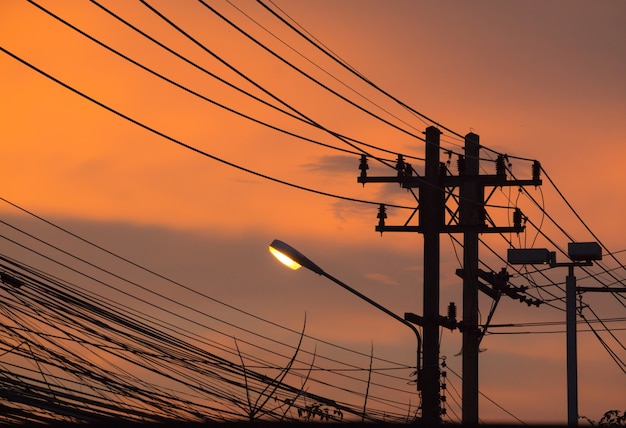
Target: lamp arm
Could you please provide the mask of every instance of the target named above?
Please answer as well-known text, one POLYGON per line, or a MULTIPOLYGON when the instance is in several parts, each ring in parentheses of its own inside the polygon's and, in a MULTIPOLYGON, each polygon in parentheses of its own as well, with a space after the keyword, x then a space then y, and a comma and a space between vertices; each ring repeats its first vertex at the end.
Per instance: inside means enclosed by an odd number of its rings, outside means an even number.
POLYGON ((327 278, 343 288, 369 303, 383 312, 410 328, 415 334, 417 341, 417 370, 419 375, 421 367, 421 356, 422 342, 420 333, 415 326, 383 306, 364 295, 343 282, 322 270, 319 274, 327 278))

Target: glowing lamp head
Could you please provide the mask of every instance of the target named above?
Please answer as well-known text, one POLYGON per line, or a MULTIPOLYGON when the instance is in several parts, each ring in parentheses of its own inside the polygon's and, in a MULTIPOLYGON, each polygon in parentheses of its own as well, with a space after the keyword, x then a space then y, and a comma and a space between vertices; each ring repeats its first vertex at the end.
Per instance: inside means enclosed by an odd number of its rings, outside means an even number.
POLYGON ((270 253, 283 264, 291 269, 296 270, 302 267, 301 266, 301 265, 271 245, 270 244, 269 249, 270 253))
POLYGON ((289 245, 279 240, 274 240, 269 247, 269 251, 283 264, 294 270, 298 269, 303 266, 312 271, 320 275, 324 275, 324 271, 318 266, 297 250, 289 245))

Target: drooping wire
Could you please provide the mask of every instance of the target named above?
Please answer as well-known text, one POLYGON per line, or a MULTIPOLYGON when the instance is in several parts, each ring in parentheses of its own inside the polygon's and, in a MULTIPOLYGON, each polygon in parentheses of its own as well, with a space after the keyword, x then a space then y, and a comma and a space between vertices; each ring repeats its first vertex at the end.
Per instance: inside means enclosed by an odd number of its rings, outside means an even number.
MULTIPOLYGON (((372 87, 388 97, 403 107, 427 121, 461 138, 464 136, 462 136, 416 110, 411 107, 381 88, 363 75, 350 66, 344 61, 339 58, 334 54, 330 53, 327 49, 316 42, 282 17, 270 7, 266 5, 263 1, 257 0, 257 2, 270 12, 274 16, 315 47, 330 58, 372 87)), ((282 9, 278 9, 283 13, 288 16, 282 9)), ((271 3, 276 7, 277 7, 273 2, 271 3)), ((294 22, 295 22, 291 17, 289 18, 294 22)), ((303 27, 299 25, 301 29, 303 27)))
MULTIPOLYGON (((101 316, 107 316, 111 314, 105 310, 98 309, 94 306, 90 305, 84 307, 84 302, 79 299, 72 298, 67 294, 59 294, 55 290, 54 295, 58 294, 59 300, 59 302, 62 302, 62 305, 52 304, 51 306, 51 301, 46 297, 47 303, 41 302, 42 306, 46 308, 46 310, 53 310, 58 311, 59 316, 63 318, 59 319, 66 319, 75 315, 79 315, 80 314, 73 309, 75 304, 86 309, 91 310, 98 310, 95 312, 101 316)), ((102 327, 106 327, 107 335, 102 337, 108 342, 112 341, 111 340, 111 332, 114 332, 118 329, 112 324, 108 324, 104 325, 100 323, 94 318, 92 322, 99 323, 102 327)), ((33 295, 34 296, 39 296, 44 297, 49 295, 54 290, 48 285, 46 288, 46 292, 33 295)), ((137 331, 133 324, 128 324, 121 318, 115 317, 109 319, 114 320, 119 320, 125 325, 133 330, 137 331)), ((193 386, 185 380, 179 376, 185 376, 182 372, 178 372, 179 373, 178 381, 188 385, 189 386, 193 386)), ((163 366, 168 372, 159 371, 160 375, 165 375, 175 367, 169 367, 163 366)), ((170 342, 171 340, 159 333, 160 339, 167 339, 166 343, 170 342)), ((162 352, 164 349, 163 344, 154 349, 162 352)), ((133 340, 133 335, 129 336, 125 333, 123 336, 124 338, 133 340)), ((145 364, 145 359, 149 356, 146 354, 142 354, 142 360, 145 364)), ((156 359, 149 358, 154 363, 159 363, 161 359, 156 359)), ((32 280, 28 282, 34 286, 38 281, 32 281, 32 280)), ((171 353, 170 356, 165 359, 169 360, 175 356, 171 353)), ((321 397, 317 396, 311 396, 318 400, 321 400, 321 397)), ((41 351, 49 349, 48 347, 41 347, 41 351)), ((183 344, 183 342, 176 340, 176 344, 177 343, 183 344)), ((150 345, 146 342, 144 342, 144 345, 150 345)), ((58 354, 55 359, 61 357, 58 354)), ((200 389, 209 392, 205 388, 200 389)), ((92 318, 85 318, 86 320, 90 320, 92 318)), ((64 347, 57 347, 60 349, 64 349, 64 347)), ((228 379, 222 377, 223 381, 228 379)), ((260 377, 259 380, 263 380, 263 377, 260 377)), ((225 398, 227 398, 231 395, 226 395, 225 398)), ((347 411, 352 411, 348 408, 346 408, 347 411)), ((190 382, 193 378, 189 378, 190 382)), ((328 400, 324 400, 325 402, 329 402, 328 400)), ((230 366, 234 368, 236 366, 230 366)), ((286 385, 282 386, 286 388, 286 385)), ((205 360, 206 358, 206 352, 205 355, 205 360)), ((39 361, 44 361, 43 359, 39 361)), ((115 321, 116 323, 119 321, 115 321)), ((51 326, 54 324, 50 324, 51 326)))
MULTIPOLYGON (((32 0, 28 0, 32 3, 44 11, 67 25, 84 36, 110 51, 156 76, 194 95, 212 103, 231 112, 259 124, 302 140, 325 147, 351 154, 361 154, 362 151, 355 152, 301 136, 299 135, 241 113, 234 109, 229 108, 213 101, 185 87, 141 64, 98 40, 39 5, 32 0)), ((202 66, 179 53, 137 27, 95 0, 89 0, 94 4, 112 17, 139 34, 151 42, 195 68, 235 90, 257 101, 294 119, 315 126, 311 121, 289 112, 279 107, 269 103, 229 82, 202 66)), ((332 132, 341 138, 351 141, 356 144, 391 154, 395 154, 395 152, 351 138, 341 134, 332 132)), ((420 158, 408 155, 406 157, 420 160, 420 158)))
POLYGON ((416 130, 417 129, 402 119, 398 117, 363 94, 354 89, 322 67, 280 38, 269 29, 253 17, 231 1, 227 0, 228 3, 235 9, 270 35, 299 56, 347 89, 360 97, 395 119, 416 130))
POLYGON ((266 89, 232 65, 218 55, 183 29, 145 0, 139 1, 157 16, 197 46, 236 74, 270 97, 302 117, 318 128, 326 132, 351 147, 362 152, 364 154, 393 169, 393 165, 381 158, 375 156, 348 140, 343 138, 338 134, 321 125, 317 122, 266 89))
POLYGON ((573 207, 553 181, 542 166, 541 170, 550 183, 557 193, 575 216, 595 240, 620 267, 626 271, 626 266, 619 261, 612 252, 611 253, 608 249, 597 236, 590 228, 587 224, 573 207))
MULTIPOLYGON (((331 197, 348 201, 380 206, 380 202, 368 201, 333 194, 292 183, 260 173, 220 158, 207 152, 185 143, 135 119, 107 105, 84 93, 37 67, 1 46, 0 50, 9 56, 49 79, 62 86, 74 93, 112 113, 117 116, 134 124, 154 134, 186 149, 226 165, 261 178, 291 187, 324 196, 331 197)), ((407 209, 414 209, 413 207, 391 204, 387 205, 391 207, 407 209)))
MULTIPOLYGON (((478 393, 480 395, 491 403, 510 416, 520 423, 523 424, 525 423, 519 418, 499 404, 493 399, 488 396, 479 390, 478 393)), ((463 379, 461 375, 460 375, 448 365, 446 370, 448 370, 454 374, 457 378, 461 380, 463 379)))
MULTIPOLYGON (((354 102, 313 77, 296 66, 253 37, 239 26, 218 11, 203 0, 199 0, 201 4, 230 25, 258 46, 286 65, 332 94, 338 97, 352 106, 393 128, 412 137, 425 142, 426 140, 422 137, 398 126, 354 102)), ((147 4, 145 0, 142 0, 142 3, 147 4)))
MULTIPOLYGON (((187 291, 225 307, 262 322, 272 326, 277 327, 294 334, 300 334, 301 332, 281 325, 248 312, 210 296, 207 294, 192 288, 178 281, 176 281, 153 270, 145 267, 131 260, 80 236, 75 233, 52 222, 0 196, 0 200, 8 204, 26 214, 68 235, 75 239, 109 255, 119 260, 187 291)), ((305 335, 307 337, 321 343, 335 347, 344 351, 354 352, 358 355, 367 356, 366 354, 356 352, 353 350, 325 341, 321 339, 305 335)))
MULTIPOLYGON (((618 366, 622 372, 626 375, 626 363, 620 359, 616 352, 613 351, 610 347, 593 327, 591 323, 587 322, 586 318, 582 312, 578 314, 587 324, 589 328, 597 339, 601 344, 607 352, 611 358, 618 366)), ((618 340, 619 344, 623 346, 618 340)))
MULTIPOLYGON (((12 205, 14 205, 13 203, 12 205)), ((332 371, 331 369, 330 371, 332 371)), ((49 222, 48 221, 48 223, 49 223, 49 222)))
MULTIPOLYGON (((211 330, 215 331, 219 333, 219 331, 213 329, 205 325, 199 323, 179 314, 177 314, 167 309, 158 306, 152 303, 134 296, 134 298, 139 300, 148 305, 165 312, 171 315, 175 315, 184 320, 211 330)), ((111 286, 103 282, 92 277, 89 277, 93 280, 99 283, 115 289, 117 291, 129 296, 133 296, 133 295, 117 288, 111 286)), ((240 330, 245 331, 259 337, 260 337, 270 341, 276 342, 276 341, 266 337, 262 336, 257 333, 252 332, 244 328, 234 326, 240 330)), ((264 351, 277 355, 280 355, 274 351, 266 349, 264 351)), ((190 306, 179 303, 178 304, 188 309, 195 309, 188 307, 190 306)), ((171 301, 172 300, 157 293, 152 293, 158 295, 167 300, 171 301)), ((39 253, 39 255, 48 259, 54 262, 54 260, 39 253)), ((65 266, 67 268, 80 274, 80 272, 72 268, 65 266)), ((145 287, 135 284, 146 291, 150 291, 145 287)), ((246 341, 243 341, 257 348, 259 347, 255 345, 246 341)), ((341 373, 337 373, 341 376, 346 377, 350 377, 346 375, 341 373)), ((202 314, 204 315, 217 320, 218 319, 206 314, 202 314)), ((236 353, 231 350, 230 353, 234 355, 236 353)), ((280 357, 286 358, 285 354, 280 357)), ((5 259, 5 258, 0 256, 0 259, 5 259)), ((18 245, 14 240, 13 243, 18 245)), ((9 238, 4 237, 5 240, 9 238)), ((126 309, 130 309, 128 306, 126 309)), ((219 321, 223 322, 225 321, 218 320, 219 321)), ((69 299, 65 299, 66 301, 69 299)), ((261 362, 261 360, 257 360, 261 362)))

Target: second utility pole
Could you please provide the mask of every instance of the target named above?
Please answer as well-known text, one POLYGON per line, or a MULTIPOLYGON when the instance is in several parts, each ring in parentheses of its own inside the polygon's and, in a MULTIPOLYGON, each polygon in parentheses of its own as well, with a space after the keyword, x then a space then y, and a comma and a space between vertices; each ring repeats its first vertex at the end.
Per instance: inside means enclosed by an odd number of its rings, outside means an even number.
POLYGON ((479 174, 479 136, 471 133, 465 136, 465 146, 464 169, 459 172, 459 176, 468 178, 459 183, 459 225, 468 229, 463 232, 463 290, 462 294, 463 306, 462 353, 462 424, 467 425, 478 425, 478 358, 479 338, 478 315, 478 288, 477 283, 479 259, 479 250, 478 227, 484 223, 484 193, 483 188, 476 180, 479 174))
POLYGON ((440 231, 444 221, 444 211, 445 203, 443 187, 441 181, 440 158, 440 130, 434 127, 428 127, 425 134, 426 138, 425 153, 426 157, 424 182, 420 189, 420 200, 419 223, 422 228, 424 241, 423 262, 423 354, 422 389, 422 421, 428 426, 439 423, 441 417, 440 402, 439 340, 440 274, 440 231))

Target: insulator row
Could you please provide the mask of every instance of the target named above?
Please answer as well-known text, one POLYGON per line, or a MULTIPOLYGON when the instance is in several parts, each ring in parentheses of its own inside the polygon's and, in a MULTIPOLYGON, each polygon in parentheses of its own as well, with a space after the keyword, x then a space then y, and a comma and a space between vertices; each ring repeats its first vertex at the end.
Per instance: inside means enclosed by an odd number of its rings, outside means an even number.
MULTIPOLYGON (((395 167, 398 177, 408 177, 412 176, 412 167, 410 163, 405 162, 402 154, 398 154, 395 167)), ((496 160, 496 175, 501 176, 506 176, 507 167, 511 168, 512 164, 508 162, 508 156, 500 154, 496 160)), ((367 157, 367 155, 363 154, 360 157, 360 161, 359 168, 361 172, 359 176, 363 179, 367 177, 367 171, 369 168, 367 157)), ((533 161, 532 168, 532 178, 535 182, 540 180, 541 164, 537 161, 533 161)), ((457 162, 457 169, 459 176, 464 174, 466 167, 466 158, 462 155, 458 155, 457 162)), ((444 170, 447 170, 448 163, 442 163, 441 168, 442 176, 444 170)))

